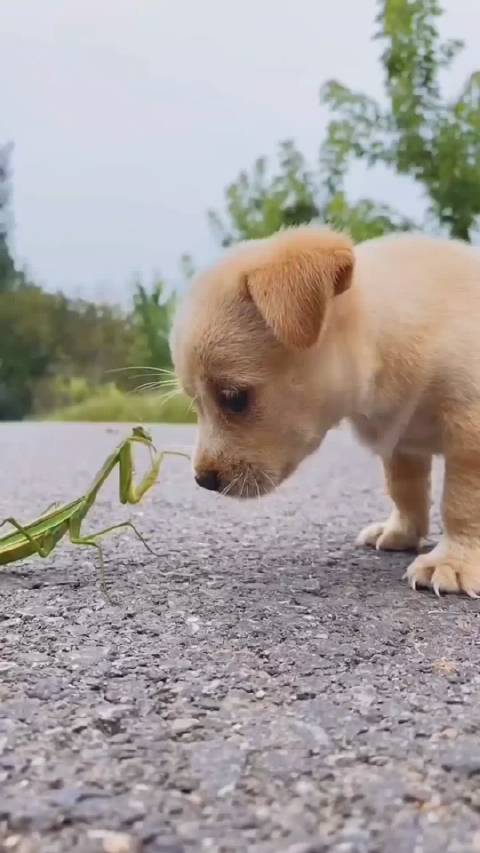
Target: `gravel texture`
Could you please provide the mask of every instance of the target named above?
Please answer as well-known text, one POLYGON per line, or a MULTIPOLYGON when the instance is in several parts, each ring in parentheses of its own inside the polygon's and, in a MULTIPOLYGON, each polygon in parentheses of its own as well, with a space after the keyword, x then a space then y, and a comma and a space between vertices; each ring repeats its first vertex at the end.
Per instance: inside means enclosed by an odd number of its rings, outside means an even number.
MULTIPOLYGON (((384 515, 386 506, 378 465, 342 430, 328 438, 318 456, 271 498, 242 505, 196 488, 185 460, 169 460, 155 490, 130 513, 161 557, 151 557, 129 533, 105 539, 108 584, 117 605, 107 605, 99 591, 94 556, 88 550, 61 544, 50 558, 5 567, 0 576, 0 851, 18 853, 188 853, 192 851, 272 853, 432 853, 480 852, 480 602, 411 591, 401 577, 410 558, 355 550, 352 543, 361 525, 384 515)), ((3 459, 1 512, 26 520, 54 500, 67 501, 80 494, 113 446, 128 432, 128 426, 17 424, 0 426, 3 459)), ((118 501, 114 476, 85 526, 92 530, 127 517, 118 501)), ((152 431, 159 448, 189 447, 190 428, 156 428, 152 431)))

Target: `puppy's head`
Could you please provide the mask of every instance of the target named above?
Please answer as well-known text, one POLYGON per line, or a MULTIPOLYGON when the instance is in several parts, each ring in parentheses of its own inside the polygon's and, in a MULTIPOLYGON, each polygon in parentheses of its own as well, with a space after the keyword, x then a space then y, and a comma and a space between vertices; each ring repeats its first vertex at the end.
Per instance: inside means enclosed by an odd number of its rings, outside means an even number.
POLYGON ((331 307, 336 297, 348 289, 352 277, 353 253, 350 241, 344 236, 325 230, 304 228, 284 232, 265 240, 244 243, 229 251, 219 264, 196 279, 175 320, 171 340, 173 360, 180 384, 194 402, 198 416, 198 437, 194 460, 195 477, 200 485, 235 497, 255 497, 270 491, 295 470, 300 462, 319 445, 325 433, 339 418, 334 402, 335 382, 332 347, 327 345, 331 307))

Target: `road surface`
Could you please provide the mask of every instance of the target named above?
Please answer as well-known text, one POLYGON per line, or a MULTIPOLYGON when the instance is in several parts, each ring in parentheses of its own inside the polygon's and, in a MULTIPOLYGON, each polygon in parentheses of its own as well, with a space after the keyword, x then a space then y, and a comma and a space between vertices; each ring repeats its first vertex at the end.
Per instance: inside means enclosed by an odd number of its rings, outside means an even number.
MULTIPOLYGON (((480 602, 412 592, 401 578, 409 557, 356 551, 351 544, 360 526, 383 515, 386 508, 378 465, 342 430, 328 439, 318 456, 276 494, 260 503, 238 504, 194 487, 187 461, 170 459, 156 488, 131 515, 161 556, 152 558, 130 534, 105 539, 108 582, 117 606, 108 606, 98 590, 94 556, 88 550, 60 545, 51 558, 7 567, 0 574, 0 850, 16 853, 139 853, 238 853, 376 853, 471 853, 480 851, 480 602)), ((127 426, 16 424, 0 426, 2 457, 1 513, 29 519, 53 500, 67 501, 80 494, 113 446, 127 433, 127 426)), ((106 487, 86 528, 94 529, 127 517, 118 502, 115 482, 106 487)), ((158 447, 185 448, 191 443, 191 428, 153 428, 158 447)))

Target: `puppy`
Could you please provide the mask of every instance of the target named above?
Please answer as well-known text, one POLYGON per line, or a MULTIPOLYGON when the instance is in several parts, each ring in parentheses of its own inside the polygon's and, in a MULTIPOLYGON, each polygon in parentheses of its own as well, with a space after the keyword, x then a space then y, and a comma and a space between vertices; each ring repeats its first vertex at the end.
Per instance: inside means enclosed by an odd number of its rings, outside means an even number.
POLYGON ((480 251, 460 242, 415 235, 392 235, 354 246, 348 237, 324 228, 305 227, 283 231, 265 240, 245 242, 228 251, 220 262, 194 282, 173 324, 171 346, 175 369, 182 388, 194 401, 198 415, 198 439, 193 460, 197 484, 236 497, 255 497, 271 491, 296 470, 299 463, 319 447, 327 431, 347 417, 359 438, 381 457, 393 510, 387 520, 366 527, 357 542, 386 550, 417 550, 429 529, 431 456, 439 454, 446 460, 442 510, 444 532, 437 547, 413 561, 405 574, 413 588, 426 585, 436 592, 464 592, 475 598, 480 594, 480 251))

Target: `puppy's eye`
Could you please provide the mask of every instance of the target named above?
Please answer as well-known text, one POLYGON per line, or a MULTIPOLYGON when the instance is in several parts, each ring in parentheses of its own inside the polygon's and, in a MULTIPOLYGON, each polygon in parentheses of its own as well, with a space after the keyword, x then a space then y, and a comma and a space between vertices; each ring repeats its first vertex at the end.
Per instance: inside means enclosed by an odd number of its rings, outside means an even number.
POLYGON ((250 399, 249 396, 249 391, 246 389, 241 390, 225 389, 219 392, 219 401, 222 408, 226 411, 235 414, 243 413, 248 407, 250 399))

